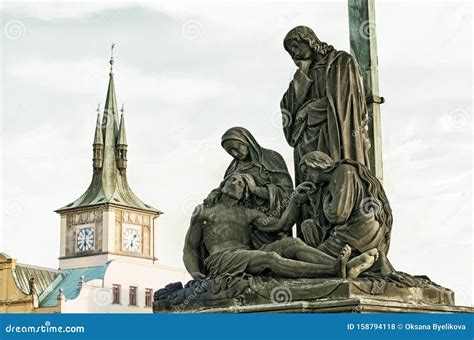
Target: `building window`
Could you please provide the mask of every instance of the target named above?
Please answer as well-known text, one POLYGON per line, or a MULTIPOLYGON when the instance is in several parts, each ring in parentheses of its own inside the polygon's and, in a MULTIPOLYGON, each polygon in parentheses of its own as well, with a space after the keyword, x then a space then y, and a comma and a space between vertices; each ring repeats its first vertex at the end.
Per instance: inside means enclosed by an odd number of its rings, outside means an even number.
POLYGON ((113 304, 120 304, 120 295, 121 285, 117 284, 113 284, 112 288, 113 294, 113 304))
POLYGON ((145 306, 147 307, 151 307, 152 305, 152 301, 153 289, 147 288, 145 291, 145 306))
POLYGON ((137 287, 131 286, 130 285, 129 292, 129 305, 137 305, 137 287))

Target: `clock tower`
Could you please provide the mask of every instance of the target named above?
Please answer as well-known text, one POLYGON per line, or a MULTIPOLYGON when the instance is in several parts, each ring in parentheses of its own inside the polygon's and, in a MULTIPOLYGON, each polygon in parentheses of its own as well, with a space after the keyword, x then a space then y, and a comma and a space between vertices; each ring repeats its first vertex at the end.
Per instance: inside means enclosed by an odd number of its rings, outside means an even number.
POLYGON ((112 56, 110 63, 109 83, 104 111, 101 118, 98 110, 93 145, 93 173, 91 182, 85 193, 73 202, 57 210, 61 220, 59 269, 67 269, 100 266, 111 260, 120 258, 143 263, 154 263, 156 259, 154 252, 154 226, 155 220, 162 212, 140 200, 132 191, 127 180, 127 145, 123 105, 119 121, 114 82, 113 67, 114 61, 112 56))

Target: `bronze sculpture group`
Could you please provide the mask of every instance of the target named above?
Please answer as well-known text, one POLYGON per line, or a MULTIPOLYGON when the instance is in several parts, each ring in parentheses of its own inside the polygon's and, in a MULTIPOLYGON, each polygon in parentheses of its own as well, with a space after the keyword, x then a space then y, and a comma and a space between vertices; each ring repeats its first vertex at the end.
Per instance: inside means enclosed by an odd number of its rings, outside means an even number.
POLYGON ((284 39, 284 47, 298 68, 281 101, 284 134, 289 145, 294 148, 295 188, 283 158, 278 152, 263 148, 246 128, 234 127, 225 132, 221 141, 222 146, 233 159, 226 171, 223 180, 194 211, 186 237, 183 260, 186 268, 193 278, 184 288, 179 284, 172 284, 156 292, 155 300, 174 305, 188 301, 190 296, 204 305, 214 301, 235 297, 245 289, 262 290, 262 280, 325 278, 353 279, 367 277, 408 286, 421 285, 428 281, 394 270, 387 258, 393 221, 391 208, 381 183, 368 167, 367 149, 371 147, 367 134, 367 112, 362 78, 356 61, 351 55, 321 41, 309 27, 300 26, 291 30, 284 39), (296 224, 298 228, 297 237, 291 237, 291 228, 296 224), (193 297, 197 289, 201 297, 193 297))
POLYGON ((290 31, 284 39, 284 46, 298 67, 293 79, 281 102, 285 136, 289 144, 293 147, 297 188, 293 191, 292 181, 282 156, 275 151, 262 148, 249 131, 241 127, 230 128, 222 137, 222 146, 233 158, 218 189, 213 190, 203 204, 197 207, 187 234, 184 249, 184 264, 194 279, 244 274, 255 275, 268 274, 285 278, 344 277, 354 278, 372 266, 381 252, 387 253, 390 237, 391 211, 381 184, 364 164, 368 164, 363 123, 366 114, 364 94, 361 77, 355 59, 348 54, 320 41, 310 28, 301 26, 290 31), (292 237, 287 234, 295 223, 301 224, 302 239, 292 237), (380 208, 369 212, 363 204, 368 198, 380 204, 380 208))

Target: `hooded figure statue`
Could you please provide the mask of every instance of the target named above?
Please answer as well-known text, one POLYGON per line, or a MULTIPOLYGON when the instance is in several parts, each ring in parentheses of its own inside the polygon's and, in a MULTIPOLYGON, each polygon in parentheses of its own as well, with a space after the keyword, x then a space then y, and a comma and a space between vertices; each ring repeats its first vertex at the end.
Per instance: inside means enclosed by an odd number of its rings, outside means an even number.
MULTIPOLYGON (((225 172, 224 179, 236 172, 248 175, 248 184, 250 191, 241 204, 247 208, 256 209, 271 217, 280 217, 288 204, 293 187, 293 183, 285 162, 282 156, 278 152, 261 147, 249 131, 242 127, 233 127, 226 131, 222 136, 221 143, 224 149, 234 158, 225 172)), ((256 248, 279 238, 277 235, 270 235, 259 230, 255 230, 253 242, 256 248)), ((211 204, 219 193, 220 189, 214 189, 204 203, 211 204)))

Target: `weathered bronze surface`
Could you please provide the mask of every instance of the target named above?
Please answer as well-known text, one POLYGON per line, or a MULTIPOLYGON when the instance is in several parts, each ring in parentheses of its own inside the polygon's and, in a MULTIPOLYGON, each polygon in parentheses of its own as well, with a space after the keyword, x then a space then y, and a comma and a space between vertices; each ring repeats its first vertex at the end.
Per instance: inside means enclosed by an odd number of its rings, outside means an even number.
POLYGON ((393 221, 391 208, 382 185, 366 166, 358 162, 346 159, 335 162, 327 155, 319 151, 314 151, 305 155, 300 162, 300 168, 307 182, 300 184, 308 190, 304 201, 306 210, 302 215, 310 217, 302 222, 302 230, 304 242, 329 254, 338 254, 347 243, 356 252, 362 253, 370 249, 375 248, 386 255, 389 249, 391 230, 393 221))
POLYGON ((311 29, 300 25, 289 32, 283 43, 298 68, 281 102, 285 136, 289 144, 294 147, 295 179, 297 185, 294 190, 285 162, 279 153, 261 147, 247 129, 240 127, 231 128, 222 135, 221 145, 233 158, 222 181, 194 211, 184 244, 183 261, 193 279, 184 286, 180 283, 173 283, 155 292, 154 312, 305 312, 386 311, 463 312, 467 310, 454 306, 454 292, 433 283, 427 276, 415 276, 395 270, 388 258, 393 220, 391 207, 380 180, 370 168, 367 154, 370 144, 367 134, 367 109, 363 83, 357 63, 352 56, 319 40, 311 29), (290 236, 290 230, 296 223, 300 228, 299 238, 290 236))
POLYGON ((183 260, 193 279, 183 287, 180 283, 172 284, 155 292, 155 311, 196 311, 203 307, 247 306, 269 303, 269 293, 276 289, 289 296, 291 301, 311 301, 329 297, 336 298, 335 292, 342 283, 359 288, 368 296, 382 295, 384 299, 417 301, 423 300, 432 304, 454 304, 453 292, 437 285, 424 276, 414 276, 395 270, 387 259, 392 221, 390 205, 380 182, 363 164, 352 160, 333 161, 329 156, 319 151, 307 153, 299 162, 304 181, 293 192, 281 217, 271 217, 256 209, 245 207, 245 199, 249 194, 254 181, 252 175, 235 172, 227 176, 213 200, 207 200, 196 208, 186 237, 183 260), (287 232, 296 222, 302 222, 304 240, 286 236, 279 240, 267 243, 257 249, 252 241, 252 226, 264 232, 287 232), (307 219, 301 221, 302 209, 308 210, 307 219), (412 294, 414 288, 418 289, 416 295, 412 294), (307 279, 322 278, 316 281, 307 279))
POLYGON ((302 182, 302 175, 299 168, 300 159, 310 151, 323 151, 335 160, 344 159, 350 159, 358 161, 365 165, 369 164, 367 151, 370 146, 370 142, 367 135, 367 110, 363 82, 356 60, 348 53, 336 50, 333 46, 319 40, 315 33, 309 27, 299 26, 289 31, 284 40, 284 46, 296 65, 297 69, 291 82, 281 101, 281 108, 283 116, 284 133, 287 141, 294 149, 295 179, 296 186, 302 182))
POLYGON ((261 277, 246 281, 241 280, 231 288, 233 294, 224 295, 211 280, 205 281, 199 285, 189 285, 184 289, 178 285, 174 287, 170 285, 161 291, 154 304, 154 312, 158 313, 167 312, 181 312, 190 311, 198 313, 233 313, 318 312, 326 313, 331 312, 469 312, 470 308, 454 307, 454 293, 450 290, 420 279, 420 284, 415 287, 401 287, 397 284, 389 282, 384 284, 377 280, 368 278, 360 278, 356 280, 344 279, 300 279, 294 280, 261 277), (214 294, 205 291, 213 287, 214 294), (162 296, 173 297, 168 299, 161 298, 162 296))
POLYGON ((251 228, 252 224, 264 232, 285 232, 291 228, 296 220, 298 209, 296 201, 297 195, 293 195, 288 206, 280 219, 269 217, 260 211, 242 206, 242 198, 249 192, 249 174, 234 173, 226 178, 220 194, 215 203, 208 205, 202 205, 197 207, 186 237, 183 260, 186 267, 194 279, 201 279, 207 277, 218 278, 223 275, 234 276, 246 274, 257 276, 266 273, 277 277, 298 278, 331 277, 336 276, 347 277, 356 277, 374 263, 378 254, 376 249, 369 250, 348 263, 350 252, 350 247, 342 248, 336 256, 331 256, 305 244, 298 238, 288 237, 266 244, 257 250, 253 249, 251 228))
MULTIPOLYGON (((265 214, 270 217, 280 217, 289 202, 291 192, 293 191, 293 183, 285 162, 283 158, 278 152, 264 148, 259 144, 248 130, 242 127, 233 127, 224 133, 221 140, 221 144, 224 149, 233 159, 224 174, 224 179, 236 172, 247 175, 248 185, 248 192, 242 199, 242 205, 248 208, 257 210, 265 214)), ((252 226, 252 243, 254 248, 258 248, 267 243, 280 239, 283 234, 265 231, 252 226)), ((224 180, 219 188, 212 190, 205 201, 205 204, 213 204, 221 193, 221 187, 224 183, 224 180)))

